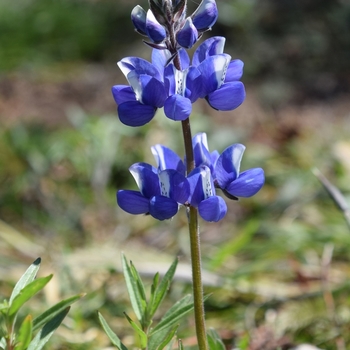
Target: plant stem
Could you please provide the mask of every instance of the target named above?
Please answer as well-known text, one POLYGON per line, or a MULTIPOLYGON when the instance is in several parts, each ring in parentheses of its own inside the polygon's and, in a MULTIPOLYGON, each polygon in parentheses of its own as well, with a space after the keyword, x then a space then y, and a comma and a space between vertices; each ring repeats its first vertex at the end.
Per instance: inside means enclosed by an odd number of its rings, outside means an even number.
MULTIPOLYGON (((188 209, 188 218, 191 252, 192 276, 192 282, 194 306, 195 323, 197 339, 199 350, 209 350, 206 334, 203 289, 201 267, 201 261, 200 240, 198 220, 198 210, 191 206, 188 209)), ((182 128, 187 166, 187 174, 191 172, 195 167, 191 128, 189 118, 182 121, 182 128)), ((177 44, 172 25, 168 29, 170 40, 168 50, 174 55, 177 51, 177 44)), ((181 71, 181 63, 178 53, 173 60, 174 65, 177 70, 181 71)))
MULTIPOLYGON (((188 210, 188 218, 190 239, 192 272, 192 281, 194 305, 194 310, 196 331, 198 346, 200 350, 207 350, 209 349, 207 341, 205 320, 204 305, 203 288, 201 272, 201 261, 200 240, 198 220, 198 212, 196 208, 191 205, 188 210)), ((182 122, 182 128, 184 140, 187 166, 187 173, 193 170, 195 165, 194 162, 192 139, 190 124, 189 119, 187 119, 182 122)))

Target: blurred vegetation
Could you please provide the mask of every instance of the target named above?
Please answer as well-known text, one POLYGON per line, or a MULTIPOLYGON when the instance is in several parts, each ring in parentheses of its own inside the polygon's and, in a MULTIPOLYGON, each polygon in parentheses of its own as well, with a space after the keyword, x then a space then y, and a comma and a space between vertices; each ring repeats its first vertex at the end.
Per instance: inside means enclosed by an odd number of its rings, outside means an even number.
MULTIPOLYGON (((318 118, 293 111, 288 115, 275 113, 277 107, 284 104, 305 102, 312 98, 331 99, 349 91, 350 35, 350 7, 347 1, 314 0, 296 1, 218 0, 220 19, 210 35, 226 35, 227 52, 245 61, 245 80, 261 97, 264 110, 248 109, 245 116, 238 113, 228 117, 208 117, 203 107, 192 116, 194 132, 207 131, 211 149, 222 150, 232 142, 243 142, 247 147, 241 169, 262 166, 266 174, 266 185, 256 197, 228 203, 230 212, 220 224, 202 224, 202 247, 206 272, 206 291, 214 293, 207 301, 208 324, 219 330, 226 343, 250 350, 262 349, 262 342, 269 349, 287 349, 290 344, 309 342, 326 349, 341 349, 340 343, 350 344, 349 261, 350 234, 344 218, 311 170, 317 166, 350 201, 349 118, 336 115, 336 107, 318 118)), ((185 212, 181 211, 175 219, 160 224, 149 217, 133 217, 116 209, 115 190, 121 188, 136 188, 127 167, 138 160, 153 162, 149 147, 158 142, 165 143, 179 153, 183 153, 178 126, 159 115, 148 127, 133 129, 122 126, 114 114, 93 114, 89 110, 73 109, 65 123, 47 127, 48 116, 40 116, 30 124, 16 119, 0 130, 0 295, 7 295, 25 266, 41 254, 49 272, 55 274, 51 289, 34 303, 37 316, 43 309, 42 304, 50 305, 69 295, 86 292, 88 296, 73 308, 51 344, 50 349, 86 349, 107 348, 108 342, 99 325, 96 310, 100 310, 127 345, 131 339, 121 314, 130 308, 120 269, 119 251, 124 250, 145 277, 168 266, 175 255, 180 255, 181 267, 165 307, 189 291, 189 254, 185 212)), ((26 72, 49 70, 55 65, 63 65, 60 74, 64 76, 67 63, 81 65, 83 71, 90 63, 109 64, 127 55, 137 55, 144 49, 130 22, 130 10, 139 1, 27 0, 21 1, 1 0, 0 5, 0 78, 26 72)), ((188 348, 193 344, 193 325, 190 319, 180 326, 179 333, 188 348)), ((5 112, 0 121, 8 121, 5 112)))

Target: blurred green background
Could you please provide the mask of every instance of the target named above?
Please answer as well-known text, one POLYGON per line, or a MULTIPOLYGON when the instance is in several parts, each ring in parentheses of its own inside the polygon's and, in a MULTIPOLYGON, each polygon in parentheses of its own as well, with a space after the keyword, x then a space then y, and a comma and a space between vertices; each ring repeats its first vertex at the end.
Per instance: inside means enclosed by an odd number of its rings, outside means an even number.
MULTIPOLYGON (((145 277, 168 266, 176 255, 180 255, 181 269, 168 298, 174 300, 190 289, 189 253, 185 211, 181 210, 173 220, 159 223, 149 217, 132 217, 118 209, 115 202, 115 189, 136 187, 127 168, 136 161, 153 162, 149 147, 160 142, 183 154, 180 126, 165 119, 160 110, 150 125, 133 129, 120 124, 110 90, 112 85, 126 83, 115 62, 126 56, 150 57, 150 50, 134 32, 129 13, 137 3, 147 9, 147 0, 105 0, 1 0, 0 8, 0 296, 8 296, 16 280, 30 262, 40 255, 47 273, 55 273, 55 279, 36 305, 32 304, 34 314, 39 314, 43 307, 75 293, 88 292, 87 296, 73 307, 65 324, 59 329, 49 349, 106 349, 109 343, 97 321, 96 310, 100 310, 128 345, 132 333, 127 328, 122 313, 130 310, 120 270, 120 252, 124 251, 145 277)), ((254 198, 228 203, 229 213, 219 224, 201 223, 203 260, 206 273, 206 292, 213 293, 207 302, 208 324, 216 328, 228 344, 245 349, 289 349, 292 345, 308 342, 326 349, 347 349, 350 343, 349 328, 350 323, 349 276, 350 231, 343 216, 312 172, 317 167, 343 194, 348 203, 350 191, 350 101, 350 5, 348 1, 306 0, 302 1, 276 0, 218 0, 219 19, 213 30, 203 36, 222 35, 227 37, 225 52, 245 62, 244 82, 247 90, 247 101, 234 112, 214 112, 203 100, 196 104, 192 120, 193 133, 207 131, 210 148, 221 151, 231 143, 242 142, 247 146, 241 169, 262 166, 266 174, 266 185, 254 198)), ((193 344, 193 322, 190 316, 179 329, 186 346, 193 344)), ((189 1, 190 13, 197 3, 189 1)))

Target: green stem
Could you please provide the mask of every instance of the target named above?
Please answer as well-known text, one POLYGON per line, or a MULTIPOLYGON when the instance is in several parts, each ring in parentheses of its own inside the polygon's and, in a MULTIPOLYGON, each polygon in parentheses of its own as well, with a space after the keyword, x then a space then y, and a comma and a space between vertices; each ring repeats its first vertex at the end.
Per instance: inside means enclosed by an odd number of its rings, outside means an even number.
MULTIPOLYGON (((207 341, 205 320, 204 303, 202 278, 201 269, 201 262, 200 239, 198 220, 198 210, 194 207, 190 206, 188 210, 188 218, 190 239, 192 271, 192 276, 194 307, 195 322, 198 345, 200 350, 207 350, 209 349, 207 341)), ((184 120, 186 121, 182 121, 182 128, 184 140, 187 165, 187 171, 188 173, 193 170, 195 165, 194 162, 192 139, 190 124, 189 119, 184 120)))

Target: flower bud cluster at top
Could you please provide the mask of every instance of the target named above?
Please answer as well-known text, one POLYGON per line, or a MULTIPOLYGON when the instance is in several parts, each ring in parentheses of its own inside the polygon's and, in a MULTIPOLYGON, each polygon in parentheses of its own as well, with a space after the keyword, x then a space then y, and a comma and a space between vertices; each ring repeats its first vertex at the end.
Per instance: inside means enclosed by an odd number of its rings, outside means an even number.
POLYGON ((217 6, 215 0, 207 0, 203 1, 194 13, 190 16, 186 17, 187 0, 149 0, 149 5, 150 9, 147 12, 139 5, 134 8, 131 14, 131 18, 137 32, 148 37, 151 41, 150 45, 159 49, 167 49, 173 54, 176 52, 179 46, 187 49, 192 47, 202 35, 203 32, 210 29, 216 21, 218 16, 217 6))
POLYGON ((238 107, 245 100, 245 88, 240 79, 243 73, 243 62, 238 59, 231 60, 231 56, 224 53, 225 37, 214 37, 206 40, 196 49, 191 61, 185 48, 190 47, 195 43, 205 30, 209 29, 216 21, 218 14, 215 0, 203 0, 193 15, 186 18, 186 1, 180 0, 149 0, 150 8, 146 13, 139 5, 134 8, 131 16, 135 27, 138 32, 147 36, 152 42, 147 44, 153 47, 152 56, 152 63, 137 57, 127 57, 118 62, 119 67, 128 81, 129 85, 115 85, 112 89, 113 96, 118 106, 118 114, 122 123, 131 126, 141 126, 151 121, 158 108, 164 107, 164 112, 167 117, 176 121, 186 120, 192 112, 192 105, 197 99, 202 98, 206 99, 210 106, 217 110, 229 111, 238 107))
MULTIPOLYGON (((151 121, 158 108, 164 107, 165 116, 176 121, 186 121, 192 112, 192 105, 198 98, 204 98, 214 109, 228 111, 236 108, 245 100, 245 89, 240 79, 243 73, 243 62, 238 59, 231 60, 231 56, 224 53, 225 37, 213 37, 206 40, 196 49, 191 60, 186 50, 194 45, 206 30, 210 29, 217 19, 218 13, 215 0, 203 0, 191 16, 186 17, 186 0, 149 0, 150 9, 146 12, 141 6, 135 6, 130 17, 137 31, 151 40, 147 44, 153 48, 151 62, 137 57, 126 57, 117 63, 130 85, 116 85, 112 87, 112 94, 118 106, 118 115, 122 123, 134 127, 143 125, 151 121)), ((129 168, 140 191, 122 190, 117 191, 117 202, 122 209, 131 214, 149 214, 159 220, 169 219, 177 213, 181 205, 195 207, 205 221, 220 221, 228 211, 225 201, 215 193, 218 188, 229 198, 249 197, 258 192, 264 183, 264 171, 260 168, 251 169, 240 173, 240 164, 245 148, 242 144, 232 144, 220 154, 216 151, 209 152, 206 134, 200 132, 192 140, 194 163, 194 169, 186 169, 185 163, 175 152, 160 144, 151 148, 158 167, 145 163, 136 163, 129 168)))

